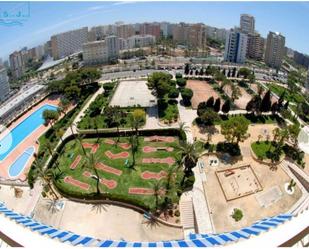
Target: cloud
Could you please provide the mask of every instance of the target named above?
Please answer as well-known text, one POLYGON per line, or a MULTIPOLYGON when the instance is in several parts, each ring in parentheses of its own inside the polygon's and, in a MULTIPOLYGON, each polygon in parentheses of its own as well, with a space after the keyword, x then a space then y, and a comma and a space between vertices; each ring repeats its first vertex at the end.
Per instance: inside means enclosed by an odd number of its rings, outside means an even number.
POLYGON ((98 5, 100 6, 96 6, 90 7, 86 10, 90 11, 94 11, 103 9, 107 6, 98 5))
POLYGON ((133 4, 138 2, 136 1, 119 1, 121 2, 116 2, 112 4, 114 5, 120 5, 133 4))

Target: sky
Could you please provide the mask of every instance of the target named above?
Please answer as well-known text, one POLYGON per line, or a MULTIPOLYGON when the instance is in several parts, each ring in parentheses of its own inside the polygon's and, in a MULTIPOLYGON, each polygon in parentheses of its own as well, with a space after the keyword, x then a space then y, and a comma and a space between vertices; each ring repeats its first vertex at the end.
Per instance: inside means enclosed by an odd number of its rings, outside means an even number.
POLYGON ((51 35, 77 28, 87 26, 89 27, 98 25, 111 24, 117 21, 122 21, 126 23, 134 23, 148 21, 190 22, 192 23, 201 22, 207 25, 223 28, 231 28, 239 25, 240 14, 246 13, 254 16, 256 21, 256 29, 265 38, 269 31, 281 32, 286 38, 286 46, 298 51, 309 54, 309 2, 142 2, 138 1, 124 2, 32 2, 0 2, 0 58, 6 59, 10 53, 26 46, 29 47, 36 46, 49 40, 51 35), (16 10, 20 10, 25 14, 29 3, 30 16, 26 18, 22 25, 6 26, 1 23, 1 18, 4 12, 17 13, 16 10))

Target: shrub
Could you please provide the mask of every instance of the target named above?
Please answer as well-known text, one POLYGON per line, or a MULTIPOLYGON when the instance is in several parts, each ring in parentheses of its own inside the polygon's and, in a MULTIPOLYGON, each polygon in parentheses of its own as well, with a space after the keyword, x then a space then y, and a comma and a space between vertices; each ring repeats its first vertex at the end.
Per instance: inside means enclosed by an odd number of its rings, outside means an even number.
POLYGON ((181 92, 182 98, 183 98, 183 102, 185 106, 190 106, 191 104, 191 99, 193 96, 193 92, 192 90, 188 88, 184 88, 181 92))
POLYGON ((217 152, 227 153, 231 155, 232 156, 240 156, 241 154, 241 152, 238 144, 236 143, 220 142, 219 141, 216 148, 217 152))
POLYGON ((180 211, 178 210, 177 209, 174 213, 175 216, 178 217, 180 216, 180 211))
POLYGON ((182 74, 180 73, 176 73, 175 78, 176 76, 176 79, 182 78, 182 74))
POLYGON ((168 96, 170 98, 178 98, 179 94, 179 90, 177 88, 173 88, 169 91, 168 96))
POLYGON ((237 223, 239 221, 243 218, 243 214, 241 210, 236 208, 235 208, 233 212, 232 217, 237 223))
POLYGON ((192 175, 190 176, 185 178, 185 180, 182 186, 183 190, 187 190, 192 189, 193 185, 194 185, 195 179, 194 175, 192 175))
POLYGON ((176 82, 179 87, 185 87, 186 85, 186 79, 182 78, 176 78, 176 82))

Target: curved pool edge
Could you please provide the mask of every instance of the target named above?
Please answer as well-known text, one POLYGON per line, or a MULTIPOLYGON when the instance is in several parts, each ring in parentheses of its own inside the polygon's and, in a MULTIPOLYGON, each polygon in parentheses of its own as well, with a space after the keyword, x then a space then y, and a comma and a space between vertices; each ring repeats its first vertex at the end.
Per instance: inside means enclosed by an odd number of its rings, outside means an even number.
POLYGON ((26 149, 25 149, 23 153, 19 155, 19 156, 8 168, 8 175, 11 181, 16 179, 22 174, 35 152, 35 147, 33 146, 31 146, 26 149), (26 155, 27 157, 24 162, 20 162, 24 164, 22 166, 19 170, 18 174, 14 175, 11 174, 11 168, 14 167, 15 164, 19 162, 26 153, 26 155), (29 149, 31 149, 31 152, 28 152, 29 149))

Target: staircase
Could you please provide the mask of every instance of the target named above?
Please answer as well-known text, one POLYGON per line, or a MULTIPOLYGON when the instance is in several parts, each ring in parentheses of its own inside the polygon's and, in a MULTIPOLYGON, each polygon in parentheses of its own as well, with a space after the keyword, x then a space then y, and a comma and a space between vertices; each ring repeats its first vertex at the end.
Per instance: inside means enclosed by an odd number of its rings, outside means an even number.
POLYGON ((180 216, 182 227, 183 225, 184 235, 185 237, 191 233, 195 233, 195 221, 193 208, 192 195, 191 191, 189 192, 188 192, 182 196, 180 201, 179 206, 181 216, 180 216))

